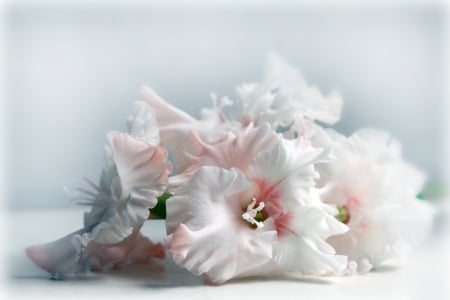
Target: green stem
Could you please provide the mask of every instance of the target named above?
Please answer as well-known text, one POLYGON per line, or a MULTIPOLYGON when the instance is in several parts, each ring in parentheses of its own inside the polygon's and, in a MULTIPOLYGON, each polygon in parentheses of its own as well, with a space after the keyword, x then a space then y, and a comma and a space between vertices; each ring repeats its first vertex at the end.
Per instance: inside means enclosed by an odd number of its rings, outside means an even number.
POLYGON ((172 198, 172 194, 165 192, 165 193, 158 197, 156 206, 153 208, 149 209, 150 213, 148 220, 149 219, 166 219, 166 202, 171 196, 172 198))

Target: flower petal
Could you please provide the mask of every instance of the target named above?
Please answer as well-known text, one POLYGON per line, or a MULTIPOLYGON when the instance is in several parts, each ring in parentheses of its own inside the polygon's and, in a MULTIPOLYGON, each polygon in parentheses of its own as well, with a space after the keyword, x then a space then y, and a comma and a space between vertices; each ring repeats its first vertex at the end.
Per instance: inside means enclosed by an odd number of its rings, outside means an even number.
POLYGON ((265 74, 265 80, 266 84, 278 87, 278 93, 280 98, 284 98, 291 111, 291 115, 298 113, 312 120, 317 120, 329 124, 335 124, 340 118, 342 107, 342 99, 338 92, 334 91, 325 97, 316 86, 309 86, 299 71, 289 65, 278 55, 273 54, 269 56, 265 74))
POLYGON ((184 182, 197 171, 199 167, 208 165, 217 166, 228 169, 233 168, 237 168, 246 173, 250 163, 256 154, 272 147, 278 140, 277 135, 268 125, 264 125, 258 128, 254 128, 253 124, 251 124, 243 130, 234 133, 230 131, 223 140, 215 143, 209 143, 205 141, 198 135, 194 133, 193 137, 200 147, 201 151, 196 160, 184 173, 171 179, 171 181, 180 184, 184 182))
POLYGON ((347 256, 335 255, 335 251, 331 245, 325 241, 330 236, 339 235, 344 233, 348 230, 347 226, 341 223, 331 216, 325 211, 319 207, 311 205, 303 205, 290 212, 293 214, 293 221, 289 228, 290 233, 279 237, 277 245, 275 249, 275 259, 280 266, 286 271, 296 271, 305 274, 323 275, 326 274, 339 274, 343 272, 347 266, 347 256))
POLYGON ((78 270, 79 268, 78 264, 81 248, 75 247, 72 241, 73 237, 82 234, 86 231, 81 229, 64 237, 52 242, 40 245, 31 246, 26 249, 26 254, 36 265, 57 278, 65 274, 78 270))
POLYGON ((118 243, 110 245, 105 245, 93 240, 88 243, 81 256, 80 263, 94 268, 96 270, 102 270, 114 267, 122 267, 129 263, 147 263, 155 258, 159 259, 163 259, 165 255, 164 247, 160 244, 153 244, 149 239, 145 237, 139 232, 140 227, 136 227, 133 231, 127 238, 118 243))
POLYGON ((108 134, 108 138, 113 154, 114 160, 120 180, 120 194, 119 198, 125 207, 127 218, 125 224, 129 223, 130 226, 139 225, 148 218, 148 209, 154 207, 157 202, 156 197, 163 193, 168 183, 168 175, 171 170, 170 164, 167 160, 167 153, 164 148, 158 145, 149 145, 133 138, 127 134, 118 132, 112 132, 108 134))
POLYGON ((128 118, 127 122, 127 126, 129 134, 135 138, 144 142, 151 145, 156 145, 160 143, 159 130, 158 125, 156 119, 155 113, 149 105, 143 101, 136 101, 134 104, 134 113, 128 118))
POLYGON ((195 274, 206 274, 211 281, 219 283, 248 272, 261 266, 272 258, 272 244, 276 237, 273 221, 270 219, 265 222, 263 228, 253 228, 240 217, 247 203, 246 199, 240 197, 245 190, 251 186, 248 181, 237 169, 227 170, 215 167, 202 167, 190 180, 187 184, 180 187, 176 192, 175 196, 167 201, 167 230, 169 234, 166 241, 169 252, 177 263, 195 274))
POLYGON ((321 161, 321 155, 324 149, 312 147, 310 143, 303 139, 287 140, 277 137, 275 146, 266 150, 261 152, 253 158, 248 173, 251 178, 256 179, 264 180, 268 182, 277 183, 277 188, 282 195, 281 199, 284 205, 288 208, 290 204, 303 203, 308 202, 311 197, 310 192, 310 188, 314 186, 314 179, 318 178, 319 174, 315 171, 314 164, 321 161))
POLYGON ((348 218, 346 222, 350 229, 346 234, 328 238, 329 243, 333 245, 338 253, 348 255, 349 259, 359 263, 363 260, 368 260, 366 265, 375 268, 388 261, 402 258, 415 246, 425 239, 431 228, 433 213, 429 205, 415 198, 423 184, 425 176, 412 165, 402 159, 400 144, 388 133, 373 129, 364 129, 358 131, 348 138, 332 132, 325 140, 331 147, 336 160, 326 168, 320 169, 325 184, 333 187, 330 191, 323 195, 324 202, 345 208, 348 218))

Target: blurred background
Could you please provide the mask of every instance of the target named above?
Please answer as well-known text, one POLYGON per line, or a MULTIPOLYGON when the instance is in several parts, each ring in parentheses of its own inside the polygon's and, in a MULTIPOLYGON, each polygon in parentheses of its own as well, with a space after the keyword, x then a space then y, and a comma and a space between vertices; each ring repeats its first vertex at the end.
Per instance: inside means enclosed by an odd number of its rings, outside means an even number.
POLYGON ((97 180, 101 169, 106 132, 115 129, 125 129, 124 124, 142 85, 150 85, 166 100, 197 117, 200 107, 211 105, 210 92, 233 97, 236 84, 261 80, 266 56, 270 52, 278 53, 303 73, 308 83, 317 85, 325 94, 337 88, 344 98, 343 119, 333 127, 347 135, 362 127, 375 127, 391 131, 403 144, 405 157, 427 172, 432 182, 443 184, 448 163, 448 10, 444 2, 405 1, 360 3, 356 1, 334 1, 323 6, 311 1, 266 1, 260 6, 257 1, 219 1, 213 5, 199 0, 188 6, 180 2, 106 1, 16 1, 8 3, 3 11, 4 92, 5 96, 2 110, 4 166, 4 189, 6 193, 6 206, 11 209, 67 207, 71 201, 62 189, 66 186, 72 188, 84 185, 81 178, 85 176, 97 180))

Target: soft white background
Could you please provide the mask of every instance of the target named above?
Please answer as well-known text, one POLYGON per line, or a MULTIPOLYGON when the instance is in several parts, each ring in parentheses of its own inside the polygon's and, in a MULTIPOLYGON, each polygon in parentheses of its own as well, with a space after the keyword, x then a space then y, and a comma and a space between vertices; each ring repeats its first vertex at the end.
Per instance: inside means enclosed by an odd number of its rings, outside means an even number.
POLYGON ((448 98, 446 93, 447 8, 442 2, 372 2, 363 5, 355 1, 334 1, 324 6, 312 1, 292 2, 265 1, 266 5, 257 5, 255 1, 210 4, 200 1, 188 6, 181 2, 69 1, 64 5, 56 1, 14 1, 3 10, 5 99, 1 119, 4 130, 4 186, 8 208, 66 207, 70 201, 63 191, 64 185, 72 188, 82 185, 81 177, 86 176, 96 180, 101 167, 105 135, 110 129, 124 129, 124 119, 131 110, 131 103, 137 99, 140 85, 150 85, 167 100, 195 115, 201 106, 210 105, 209 92, 233 96, 234 86, 246 81, 255 81, 261 78, 266 54, 273 50, 302 70, 308 82, 317 84, 325 93, 336 87, 344 97, 344 113, 336 128, 347 134, 361 127, 377 127, 391 131, 403 143, 405 156, 426 171, 433 180, 443 180, 447 156, 444 148, 448 133, 446 127, 448 98))
MULTIPOLYGON (((81 176, 97 177, 101 166, 104 137, 110 129, 121 129, 142 84, 151 85, 166 99, 193 114, 202 106, 209 104, 209 91, 232 95, 234 86, 242 82, 260 79, 266 52, 276 51, 302 70, 308 81, 317 84, 325 93, 337 87, 345 99, 343 120, 335 127, 347 134, 363 126, 381 127, 392 132, 403 142, 405 156, 427 171, 433 180, 443 181, 448 170, 448 103, 448 7, 444 1, 326 1, 326 6, 316 1, 236 0, 194 1, 194 5, 187 6, 176 0, 165 1, 111 0, 11 1, 6 5, 0 0, 0 195, 6 191, 6 207, 15 209, 0 217, 0 233, 5 233, 0 250, 1 266, 8 269, 10 278, 0 289, 2 299, 76 299, 123 298, 208 299, 290 298, 321 299, 448 299, 449 237, 442 224, 448 224, 449 208, 448 201, 441 204, 434 233, 423 247, 418 249, 404 268, 360 276, 318 280, 310 279, 239 281, 220 287, 202 286, 201 280, 166 262, 168 269, 162 279, 134 268, 86 280, 48 281, 46 273, 31 264, 22 251, 26 246, 55 239, 81 226, 83 212, 70 206, 63 186, 75 187, 81 185, 81 176), (57 208, 39 210, 33 208, 57 208)), ((143 232, 158 242, 164 237, 163 222, 159 227, 147 222, 143 232)))

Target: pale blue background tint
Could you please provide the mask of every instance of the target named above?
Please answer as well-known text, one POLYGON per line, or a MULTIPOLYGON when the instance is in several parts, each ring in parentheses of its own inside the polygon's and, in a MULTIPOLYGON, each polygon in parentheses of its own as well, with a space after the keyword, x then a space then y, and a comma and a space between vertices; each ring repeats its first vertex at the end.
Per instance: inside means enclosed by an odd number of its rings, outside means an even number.
POLYGON ((96 180, 101 168, 105 135, 110 129, 124 129, 124 121, 137 97, 141 84, 150 85, 168 101, 196 116, 201 106, 210 105, 209 93, 213 91, 221 95, 234 96, 234 86, 246 81, 256 81, 261 78, 266 54, 273 50, 302 70, 308 82, 317 84, 325 93, 336 87, 344 97, 344 113, 336 128, 347 135, 360 127, 377 127, 391 131, 404 144, 404 155, 430 174, 432 179, 442 180, 445 138, 448 134, 442 125, 445 115, 443 108, 447 100, 444 93, 445 77, 446 14, 442 5, 372 5, 368 6, 248 5, 197 6, 91 5, 11 5, 6 12, 7 93, 6 110, 7 203, 10 208, 63 207, 68 205, 69 199, 63 191, 64 185, 73 188, 84 185, 80 177, 87 176, 96 180))

